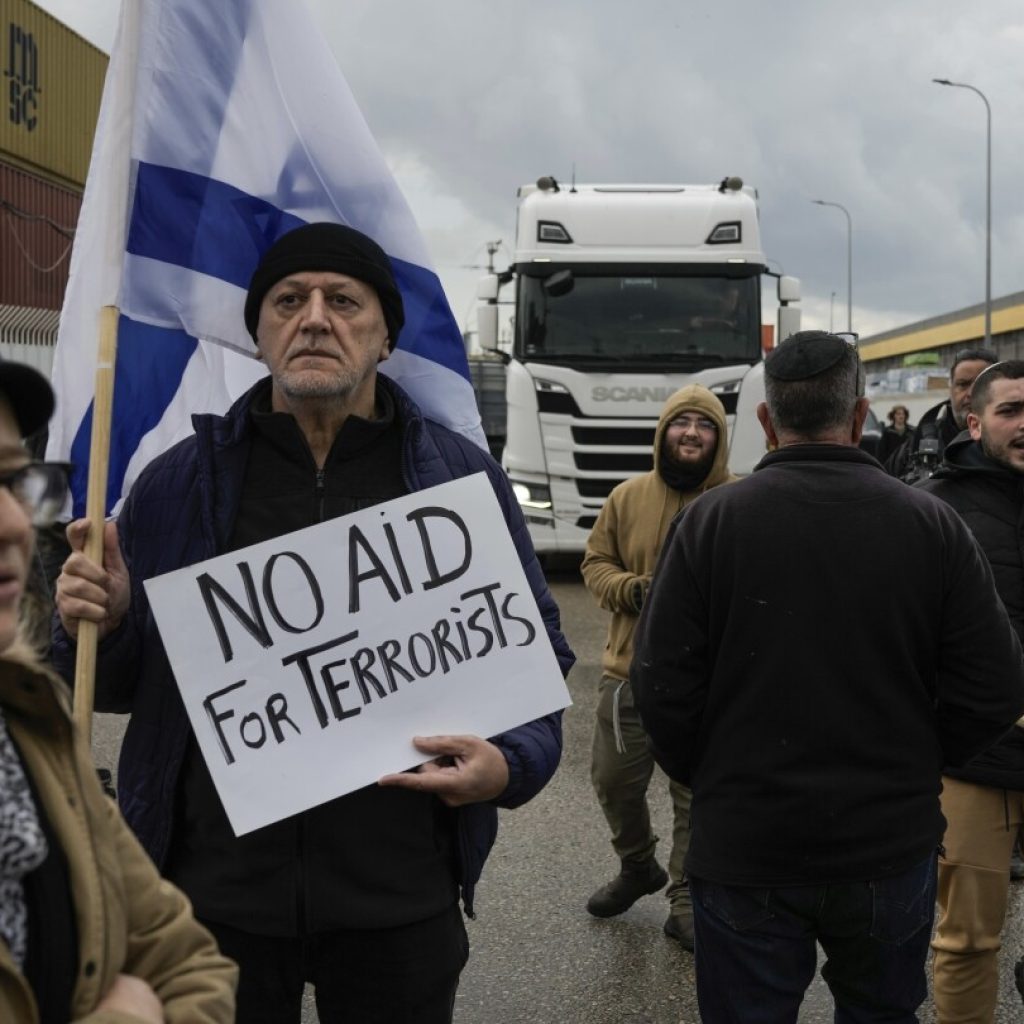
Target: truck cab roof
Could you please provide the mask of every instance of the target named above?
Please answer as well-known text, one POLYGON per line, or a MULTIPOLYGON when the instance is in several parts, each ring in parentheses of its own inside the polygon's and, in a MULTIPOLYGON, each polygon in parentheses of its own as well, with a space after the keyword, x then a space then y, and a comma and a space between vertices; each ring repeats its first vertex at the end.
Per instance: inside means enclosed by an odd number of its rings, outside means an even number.
POLYGON ((722 190, 718 185, 632 184, 628 185, 594 184, 555 189, 542 189, 533 184, 520 187, 515 264, 534 263, 638 262, 649 263, 747 263, 762 266, 766 263, 761 247, 755 190, 748 187, 722 190))

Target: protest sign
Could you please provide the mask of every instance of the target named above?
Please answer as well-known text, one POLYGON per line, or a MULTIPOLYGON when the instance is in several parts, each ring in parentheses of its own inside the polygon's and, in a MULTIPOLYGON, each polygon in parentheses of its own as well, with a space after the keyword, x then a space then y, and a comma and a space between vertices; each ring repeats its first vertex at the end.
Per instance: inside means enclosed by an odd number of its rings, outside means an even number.
POLYGON ((484 474, 479 473, 264 542, 146 581, 146 592, 201 750, 235 833, 241 835, 369 784, 385 774, 405 770, 428 759, 411 745, 413 735, 472 734, 488 737, 569 705, 569 695, 497 500, 484 474))

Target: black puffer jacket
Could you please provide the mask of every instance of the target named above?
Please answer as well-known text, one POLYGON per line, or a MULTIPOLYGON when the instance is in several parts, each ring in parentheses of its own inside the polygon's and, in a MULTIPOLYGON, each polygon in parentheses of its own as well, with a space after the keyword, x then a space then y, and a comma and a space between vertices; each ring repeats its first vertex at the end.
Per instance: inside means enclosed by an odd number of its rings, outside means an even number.
MULTIPOLYGON (((946 502, 958 512, 972 531, 990 561, 997 589, 1019 637, 1024 641, 1024 475, 1016 473, 986 456, 978 442, 966 438, 953 441, 945 450, 944 461, 932 478, 918 485, 946 502)), ((960 768, 947 768, 946 774, 972 783, 1006 789, 1024 790, 1024 729, 1018 726, 987 751, 960 768)))

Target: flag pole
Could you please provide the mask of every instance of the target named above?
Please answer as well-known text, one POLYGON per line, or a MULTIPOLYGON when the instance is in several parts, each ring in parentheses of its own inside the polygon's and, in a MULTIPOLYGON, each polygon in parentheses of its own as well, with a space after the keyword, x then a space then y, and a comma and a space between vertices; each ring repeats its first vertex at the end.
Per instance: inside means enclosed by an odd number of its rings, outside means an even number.
MULTIPOLYGON (((119 310, 114 306, 105 306, 100 309, 98 354, 96 370, 86 501, 86 516, 91 524, 84 548, 85 556, 96 565, 103 565, 103 544, 113 401, 114 371, 116 357, 119 310)), ((78 628, 73 712, 75 722, 87 742, 91 742, 98 632, 98 623, 82 620, 78 628)))

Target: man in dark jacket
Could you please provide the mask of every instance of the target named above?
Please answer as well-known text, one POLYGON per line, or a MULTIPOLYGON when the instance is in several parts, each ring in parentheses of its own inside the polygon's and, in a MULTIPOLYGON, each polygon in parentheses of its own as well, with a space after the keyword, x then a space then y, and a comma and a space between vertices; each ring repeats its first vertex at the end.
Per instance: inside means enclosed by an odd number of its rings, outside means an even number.
POLYGON ((499 466, 467 440, 424 418, 409 398, 376 369, 389 357, 405 316, 389 258, 371 239, 347 227, 319 223, 287 233, 267 251, 251 280, 244 319, 270 372, 222 417, 195 417, 195 434, 152 462, 133 489, 118 523, 106 525, 104 567, 92 566, 80 552, 90 524, 81 520, 68 527, 72 553, 58 582, 55 660, 70 675, 78 620, 98 621, 101 635, 96 705, 99 710, 131 713, 120 760, 119 794, 126 817, 164 873, 183 888, 223 949, 240 964, 239 1021, 298 1022, 304 981, 314 983, 321 1021, 448 1022, 468 946, 457 897, 471 914, 473 891, 497 828, 496 806, 513 807, 535 796, 555 771, 561 750, 561 716, 553 714, 488 740, 472 736, 434 737, 416 743, 436 761, 237 838, 233 834, 191 729, 142 586, 144 579, 481 470, 494 488, 563 671, 573 662, 519 510, 499 466))
MULTIPOLYGON (((948 767, 943 775, 942 810, 948 822, 939 863, 938 897, 941 914, 933 943, 935 952, 933 989, 938 1022, 991 1024, 998 997, 998 952, 1007 903, 1010 856, 1017 833, 1024 821, 1024 725, 1020 721, 998 743, 962 767, 948 767)), ((969 436, 948 445, 943 464, 921 487, 947 502, 961 515, 989 559, 999 594, 1019 635, 1024 639, 1024 377, 1024 361, 1014 360, 991 365, 975 380, 968 423, 969 436)))
POLYGON ((693 789, 692 834, 686 865, 693 895, 698 1000, 705 1021, 794 1020, 815 968, 817 940, 827 955, 823 972, 843 1020, 911 1022, 927 991, 924 970, 934 906, 936 851, 945 829, 938 798, 943 765, 964 763, 1001 736, 1024 710, 1024 665, 1020 644, 996 593, 987 560, 959 517, 944 504, 887 476, 875 460, 856 448, 867 411, 860 359, 841 337, 805 331, 788 339, 765 361, 766 400, 757 411, 772 449, 749 478, 701 496, 680 516, 668 538, 640 619, 631 679, 656 758, 669 775, 693 789), (864 565, 892 566, 891 601, 879 604, 864 565))
POLYGON ((950 372, 950 394, 948 399, 926 411, 911 436, 885 460, 886 469, 892 475, 912 484, 928 478, 940 464, 946 446, 966 428, 973 382, 986 367, 996 362, 998 357, 992 350, 985 348, 975 348, 957 351, 950 372))

